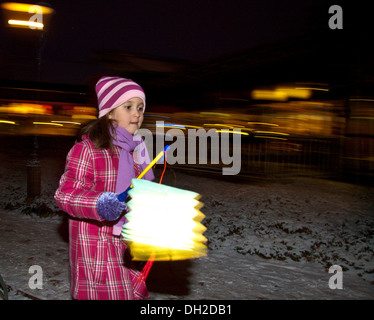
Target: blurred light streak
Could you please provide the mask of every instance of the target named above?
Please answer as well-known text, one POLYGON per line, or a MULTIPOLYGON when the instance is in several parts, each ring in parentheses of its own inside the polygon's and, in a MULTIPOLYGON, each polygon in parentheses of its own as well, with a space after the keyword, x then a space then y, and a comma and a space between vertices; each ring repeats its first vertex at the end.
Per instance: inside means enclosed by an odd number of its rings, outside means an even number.
POLYGON ((221 116, 227 117, 231 117, 231 115, 229 114, 224 113, 210 112, 200 112, 200 114, 205 115, 221 116))
POLYGON ((67 121, 53 120, 50 122, 54 123, 69 124, 77 125, 81 125, 81 123, 79 122, 67 121))
POLYGON ((286 101, 292 98, 305 99, 309 99, 312 93, 310 89, 306 89, 287 87, 278 87, 274 89, 258 89, 252 90, 251 95, 252 99, 257 100, 263 100, 282 101, 286 101))
POLYGON ((241 130, 253 132, 255 130, 251 128, 236 128, 241 130))
POLYGON ((33 124, 40 125, 46 125, 59 126, 63 126, 62 124, 49 122, 33 122, 33 124))
POLYGON ((59 114, 68 115, 87 115, 92 116, 96 118, 97 113, 97 109, 93 107, 81 106, 76 106, 66 105, 62 107, 62 108, 59 112, 59 114))
POLYGON ((10 100, 0 99, 0 119, 4 121, 1 128, 2 134, 19 135, 37 134, 44 135, 50 135, 75 136, 78 132, 81 126, 92 120, 96 119, 97 109, 91 105, 85 104, 79 105, 73 103, 54 101, 47 101, 38 103, 32 100, 18 100, 14 99, 10 100), (13 121, 16 125, 12 125, 5 121, 13 121), (17 126, 17 131, 14 130, 17 126))
POLYGON ((221 127, 226 127, 232 129, 236 129, 234 128, 240 129, 245 127, 241 125, 223 124, 218 123, 212 124, 207 123, 202 125, 204 126, 221 127))
POLYGON ((280 125, 276 124, 261 122, 247 122, 248 124, 261 125, 274 126, 278 127, 280 125))
POLYGON ((165 124, 158 123, 157 122, 156 127, 171 128, 176 128, 183 129, 184 131, 185 127, 185 126, 182 125, 169 123, 165 124))
POLYGON ((267 131, 255 131, 255 134, 259 133, 264 134, 268 134, 283 135, 287 135, 287 136, 290 134, 277 132, 267 131))
POLYGON ((193 125, 183 125, 188 128, 202 129, 204 127, 193 125))
POLYGON ((216 129, 216 132, 221 133, 223 132, 226 133, 238 134, 245 135, 250 135, 247 133, 243 132, 231 131, 228 129, 216 129))
POLYGON ((256 135, 253 137, 258 138, 264 138, 269 139, 284 140, 289 140, 286 138, 282 138, 278 137, 266 136, 256 135))
POLYGON ((328 92, 330 90, 328 89, 321 88, 311 87, 295 87, 295 89, 300 90, 305 90, 320 91, 324 91, 328 92))
POLYGON ((40 30, 41 30, 45 27, 44 26, 42 23, 27 21, 21 20, 16 20, 10 19, 12 20, 8 20, 8 24, 14 26, 27 27, 32 28, 36 28, 40 30))
POLYGON ((288 88, 280 88, 276 89, 284 92, 287 94, 288 98, 295 98, 304 99, 308 99, 310 98, 312 93, 310 89, 289 88, 288 88))
POLYGON ((191 128, 202 129, 202 127, 193 125, 186 125, 174 124, 170 123, 164 124, 157 123, 156 126, 156 127, 171 128, 176 128, 184 130, 187 128, 191 128))
POLYGON ((37 104, 29 103, 9 103, 8 105, 4 105, 0 107, 0 112, 4 113, 13 114, 52 114, 53 109, 52 106, 48 105, 37 104))
POLYGON ((97 119, 97 117, 92 115, 77 114, 73 114, 71 117, 73 118, 71 119, 83 119, 92 120, 97 119))
POLYGON ((253 90, 251 94, 252 99, 257 100, 265 100, 282 101, 286 101, 288 98, 288 96, 283 92, 271 90, 253 90))
POLYGON ((15 125, 16 123, 13 121, 4 120, 0 120, 0 123, 9 124, 15 125))

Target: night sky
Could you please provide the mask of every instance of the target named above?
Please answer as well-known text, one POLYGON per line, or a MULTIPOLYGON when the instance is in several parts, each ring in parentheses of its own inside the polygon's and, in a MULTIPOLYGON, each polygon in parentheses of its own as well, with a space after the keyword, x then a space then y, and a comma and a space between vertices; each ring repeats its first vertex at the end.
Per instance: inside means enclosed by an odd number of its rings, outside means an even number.
MULTIPOLYGON (((328 32, 329 7, 336 3, 332 1, 314 0, 301 1, 291 0, 280 1, 272 0, 235 0, 225 1, 221 0, 207 1, 184 0, 90 1, 79 1, 73 0, 55 1, 51 0, 46 2, 55 10, 42 52, 42 66, 41 81, 61 83, 85 84, 92 75, 104 71, 97 57, 98 53, 113 52, 148 55, 154 57, 196 62, 205 61, 244 50, 294 37, 299 37, 306 33, 324 29, 328 32)), ((3 23, 0 35, 2 39, 1 54, 2 58, 1 77, 16 80, 33 80, 35 76, 35 44, 39 43, 28 33, 16 32, 11 35, 3 23)), ((339 32, 347 32, 352 14, 352 5, 347 9, 345 2, 339 1, 343 6, 345 29, 339 32)))
MULTIPOLYGON (((311 9, 316 8, 317 1, 299 1, 221 1, 201 1, 181 0, 139 1, 51 1, 51 5, 55 8, 56 14, 51 29, 50 40, 54 42, 60 41, 66 44, 67 51, 60 55, 60 59, 84 59, 85 55, 97 50, 116 50, 191 60, 211 58, 221 54, 230 52, 264 42, 272 41, 279 38, 300 32, 311 19, 311 9)), ((321 16, 326 14, 321 11, 321 16)))

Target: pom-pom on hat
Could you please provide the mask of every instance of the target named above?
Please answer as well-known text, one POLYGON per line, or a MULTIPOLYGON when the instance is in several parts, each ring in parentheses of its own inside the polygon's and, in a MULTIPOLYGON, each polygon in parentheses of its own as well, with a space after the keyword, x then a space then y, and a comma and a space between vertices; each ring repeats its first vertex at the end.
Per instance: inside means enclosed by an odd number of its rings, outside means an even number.
POLYGON ((99 119, 103 116, 130 99, 136 97, 138 97, 143 100, 144 107, 145 109, 145 94, 143 90, 140 85, 129 79, 118 77, 105 76, 101 77, 97 83, 95 88, 98 101, 99 111, 99 119))

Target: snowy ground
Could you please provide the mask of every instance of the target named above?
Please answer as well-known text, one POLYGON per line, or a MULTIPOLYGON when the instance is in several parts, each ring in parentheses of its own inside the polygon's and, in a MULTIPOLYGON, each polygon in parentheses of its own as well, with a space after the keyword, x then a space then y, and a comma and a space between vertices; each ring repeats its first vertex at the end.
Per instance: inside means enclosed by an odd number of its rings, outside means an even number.
MULTIPOLYGON (((168 170, 163 183, 201 193, 204 204, 202 211, 206 216, 203 224, 208 228, 205 235, 208 239, 208 257, 178 262, 158 262, 153 266, 148 281, 151 299, 304 299, 374 299, 374 188, 346 183, 319 179, 290 177, 265 181, 251 180, 231 182, 178 171, 168 170), (330 290, 328 268, 332 265, 340 265, 343 269, 343 289, 330 290)), ((57 215, 58 209, 53 200, 53 195, 63 168, 66 149, 56 146, 54 151, 40 152, 42 168, 42 196, 31 203, 26 203, 26 166, 29 150, 14 150, 0 154, 0 272, 9 289, 9 300, 28 300, 31 296, 42 299, 70 299, 69 288, 68 249, 65 215, 57 215), (43 288, 32 290, 29 286, 30 277, 29 268, 34 265, 42 266, 43 273, 43 288)))

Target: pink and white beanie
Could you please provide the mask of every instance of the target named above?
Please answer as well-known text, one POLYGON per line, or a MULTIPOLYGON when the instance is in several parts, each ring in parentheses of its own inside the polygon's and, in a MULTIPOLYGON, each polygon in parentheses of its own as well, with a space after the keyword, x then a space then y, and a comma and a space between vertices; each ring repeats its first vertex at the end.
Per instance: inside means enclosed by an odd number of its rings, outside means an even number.
POLYGON ((99 111, 99 118, 103 117, 103 116, 130 99, 136 97, 143 99, 144 109, 145 107, 145 94, 141 86, 136 83, 130 79, 123 78, 119 77, 105 76, 101 77, 97 83, 95 88, 98 101, 99 111))

